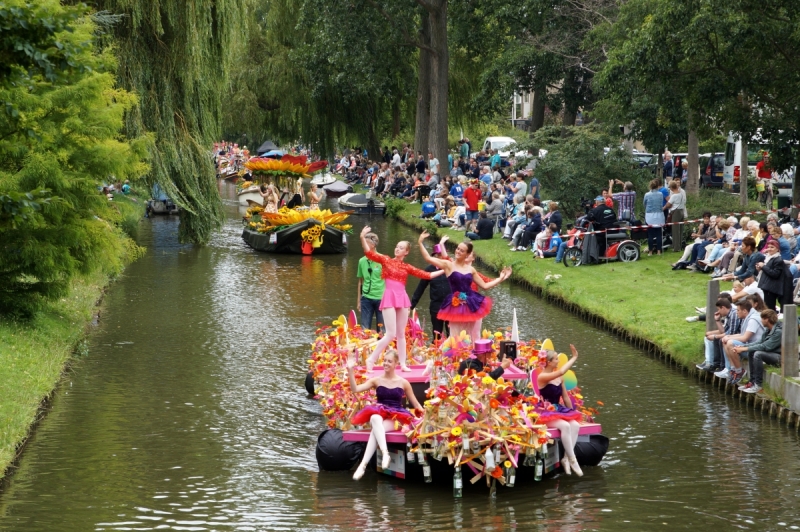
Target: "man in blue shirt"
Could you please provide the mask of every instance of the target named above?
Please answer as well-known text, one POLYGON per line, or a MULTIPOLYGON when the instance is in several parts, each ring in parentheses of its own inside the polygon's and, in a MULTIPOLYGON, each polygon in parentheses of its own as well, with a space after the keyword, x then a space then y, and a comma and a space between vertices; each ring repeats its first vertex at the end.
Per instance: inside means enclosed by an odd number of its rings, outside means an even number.
POLYGON ((457 199, 463 198, 464 189, 460 181, 456 181, 451 187, 449 192, 451 196, 457 199))
POLYGON ((479 179, 489 187, 492 183, 492 175, 489 168, 490 167, 484 166, 481 175, 479 179))
POLYGON ((501 163, 501 158, 498 152, 498 150, 492 150, 492 155, 489 160, 489 167, 491 168, 495 168, 495 166, 500 167, 501 163))
POLYGON ((663 176, 665 184, 668 185, 671 180, 673 176, 674 164, 672 160, 672 155, 670 151, 666 151, 664 155, 663 176))

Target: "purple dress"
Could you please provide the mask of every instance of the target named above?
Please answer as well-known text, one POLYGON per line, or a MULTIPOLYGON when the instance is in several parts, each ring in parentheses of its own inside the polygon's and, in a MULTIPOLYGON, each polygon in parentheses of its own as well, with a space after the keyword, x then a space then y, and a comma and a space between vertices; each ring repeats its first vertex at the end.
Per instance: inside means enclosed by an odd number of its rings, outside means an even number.
POLYGON ((474 322, 488 315, 492 308, 492 299, 477 292, 471 288, 473 278, 471 274, 463 274, 454 270, 448 277, 452 293, 450 298, 446 299, 439 310, 437 318, 444 321, 455 322, 474 322))
POLYGON ((402 402, 405 395, 403 388, 399 387, 393 388, 389 388, 379 385, 376 389, 376 393, 378 404, 367 406, 356 413, 352 416, 351 421, 354 425, 362 425, 368 423, 372 415, 379 415, 384 419, 389 419, 398 421, 404 424, 408 424, 414 419, 410 412, 404 408, 402 402))
POLYGON ((562 384, 555 384, 549 383, 540 389, 540 394, 543 399, 551 404, 556 409, 550 410, 543 408, 536 410, 539 414, 539 422, 543 423, 560 419, 567 420, 581 421, 584 417, 581 413, 560 403, 562 396, 562 384))

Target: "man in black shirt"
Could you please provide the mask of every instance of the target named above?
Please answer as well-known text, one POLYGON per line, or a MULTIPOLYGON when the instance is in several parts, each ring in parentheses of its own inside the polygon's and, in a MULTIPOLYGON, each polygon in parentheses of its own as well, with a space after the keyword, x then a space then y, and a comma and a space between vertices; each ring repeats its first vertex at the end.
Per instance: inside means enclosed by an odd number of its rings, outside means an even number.
MULTIPOLYGON (((610 207, 606 205, 605 200, 602 196, 595 197, 595 205, 593 209, 589 211, 587 217, 593 224, 594 230, 601 230, 613 227, 617 220, 616 212, 610 207)), ((596 240, 598 245, 598 253, 601 258, 605 256, 606 248, 606 232, 595 233, 596 240)))
MULTIPOLYGON (((451 296, 451 291, 449 282, 446 276, 441 275, 431 280, 420 280, 414 293, 411 299, 411 309, 413 310, 419 302, 426 288, 430 285, 430 300, 429 309, 433 333, 435 339, 437 334, 441 337, 449 334, 447 323, 438 319, 437 315, 444 301, 451 296)), ((443 253, 442 244, 435 244, 432 255, 436 258, 444 258, 443 253)), ((434 272, 439 269, 433 265, 428 265, 424 271, 434 272)))
POLYGON ((479 211, 479 219, 477 223, 476 232, 468 232, 464 235, 471 240, 487 240, 492 238, 493 236, 495 222, 493 220, 489 220, 485 211, 479 211))
POLYGON ((416 170, 418 174, 420 174, 424 175, 427 168, 427 164, 421 152, 418 152, 418 160, 416 164, 416 170))

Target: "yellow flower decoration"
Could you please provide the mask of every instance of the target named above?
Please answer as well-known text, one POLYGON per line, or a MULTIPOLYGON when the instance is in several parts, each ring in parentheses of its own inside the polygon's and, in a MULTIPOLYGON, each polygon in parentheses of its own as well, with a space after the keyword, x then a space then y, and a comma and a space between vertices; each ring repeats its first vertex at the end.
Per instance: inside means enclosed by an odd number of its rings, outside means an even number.
POLYGON ((461 427, 457 427, 459 426, 452 428, 450 432, 452 436, 457 437, 461 436, 462 432, 462 431, 461 427))

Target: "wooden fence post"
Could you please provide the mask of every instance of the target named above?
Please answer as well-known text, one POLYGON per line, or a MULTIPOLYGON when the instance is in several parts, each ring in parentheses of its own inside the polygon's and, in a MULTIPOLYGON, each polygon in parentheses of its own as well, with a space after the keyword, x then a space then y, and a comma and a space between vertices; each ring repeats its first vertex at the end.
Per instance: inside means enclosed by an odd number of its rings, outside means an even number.
POLYGON ((714 315, 716 311, 716 303, 719 297, 720 292, 719 285, 719 280, 709 280, 708 287, 705 316, 706 316, 706 332, 717 330, 717 325, 715 321, 714 315))
POLYGON ((797 313, 797 306, 792 304, 780 307, 783 313, 783 325, 781 355, 781 375, 784 377, 797 377, 799 364, 798 359, 798 336, 797 313))

